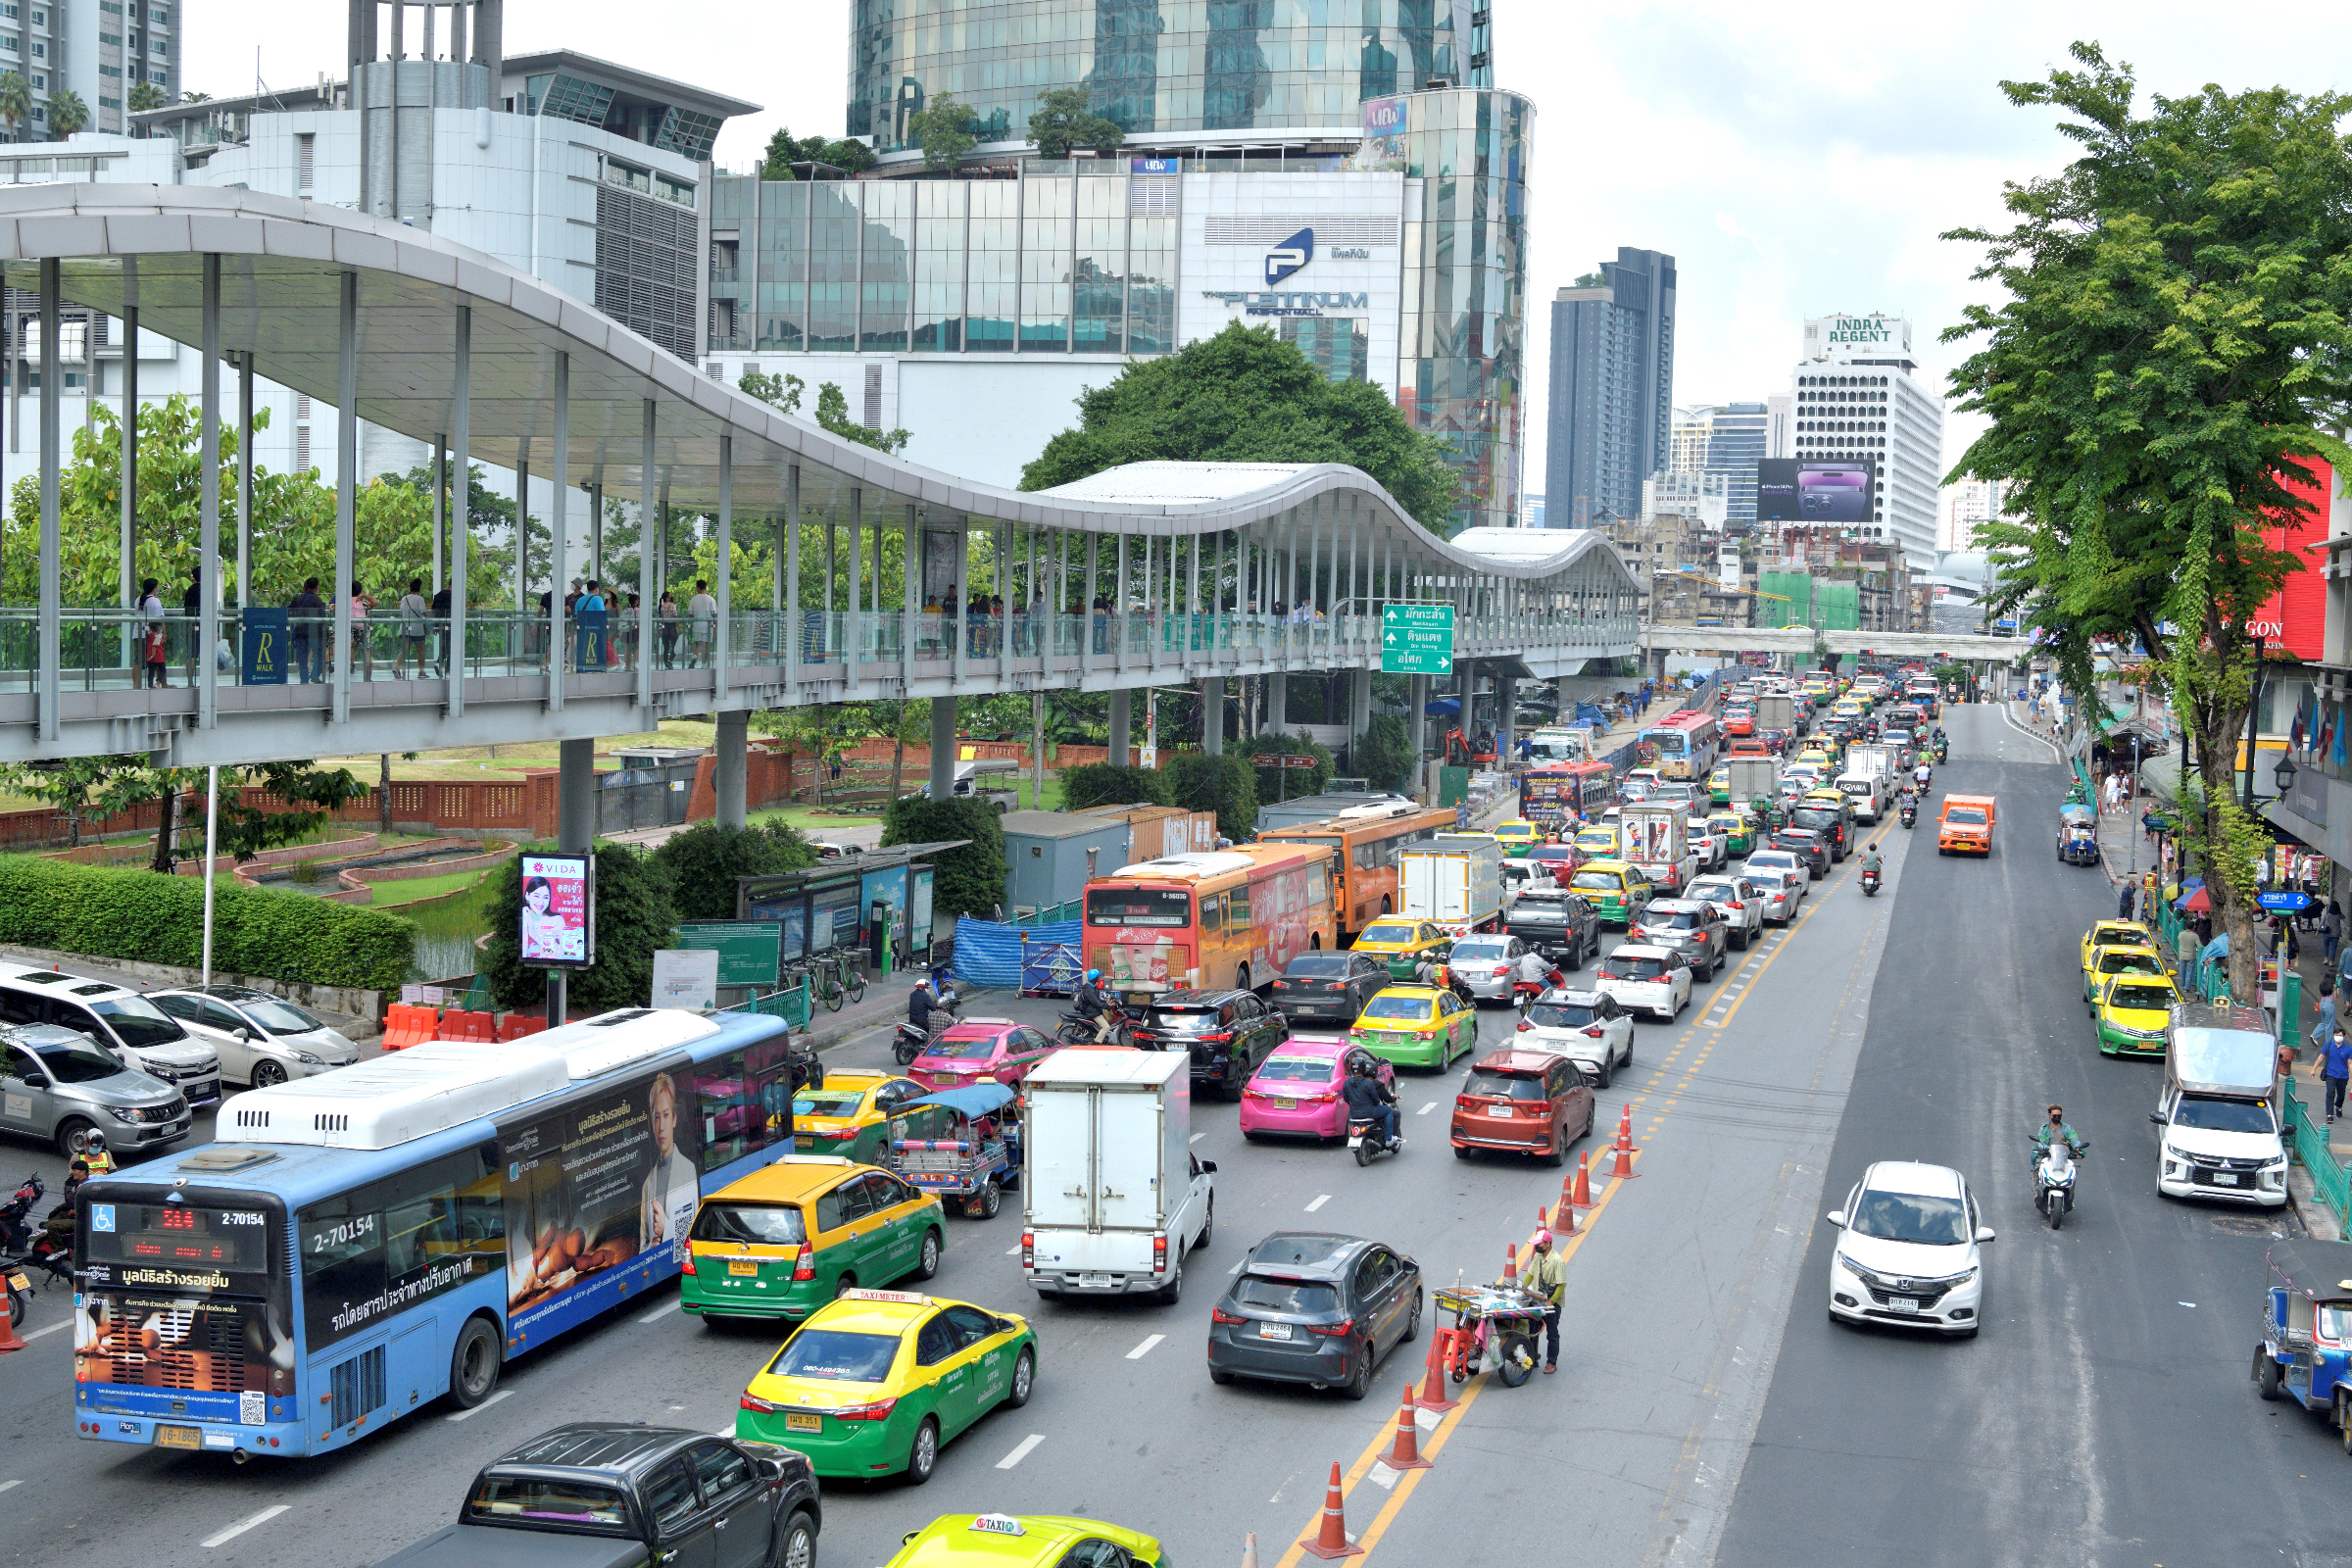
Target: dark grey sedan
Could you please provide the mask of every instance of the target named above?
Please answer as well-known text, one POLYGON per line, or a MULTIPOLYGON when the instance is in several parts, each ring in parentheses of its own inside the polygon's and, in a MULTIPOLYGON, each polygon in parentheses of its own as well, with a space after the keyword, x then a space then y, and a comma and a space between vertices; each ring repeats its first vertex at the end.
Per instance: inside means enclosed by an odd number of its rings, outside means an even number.
POLYGON ((1212 1312, 1208 1348, 1209 1376, 1220 1386, 1245 1377, 1339 1389, 1350 1399, 1364 1399, 1379 1361, 1396 1347, 1418 1338, 1425 1297, 1417 1262, 1383 1244, 1332 1233, 1283 1232, 1268 1237, 1252 1250, 1212 1312))
POLYGON ((1298 955, 1273 983, 1270 997, 1276 1007, 1296 1025, 1325 1025, 1343 1031, 1352 1026, 1371 998, 1393 982, 1385 964, 1370 956, 1347 952, 1310 952, 1298 955))

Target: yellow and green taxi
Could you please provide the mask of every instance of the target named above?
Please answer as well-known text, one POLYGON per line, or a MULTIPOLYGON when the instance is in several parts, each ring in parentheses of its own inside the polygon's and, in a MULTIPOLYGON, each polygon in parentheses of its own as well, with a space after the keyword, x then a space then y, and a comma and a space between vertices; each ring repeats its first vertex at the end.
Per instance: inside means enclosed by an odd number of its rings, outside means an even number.
POLYGON ((1646 908, 1652 896, 1651 885, 1640 869, 1618 859, 1597 859, 1579 866, 1567 886, 1592 906, 1600 921, 1626 929, 1646 908))
POLYGON ((1411 977, 1423 956, 1450 944, 1452 938, 1433 923, 1395 916, 1383 916, 1358 934, 1352 950, 1385 961, 1392 978, 1402 979, 1411 977))
POLYGON ((1573 845, 1580 859, 1614 858, 1619 852, 1619 840, 1617 827, 1606 824, 1598 824, 1580 828, 1574 836, 1573 845))
POLYGON ((1036 1337, 1027 1320, 959 1301, 909 1293, 856 1289, 820 1308, 800 1325, 741 1395, 734 1435, 805 1453, 818 1477, 857 1478, 903 1472, 916 1486, 930 1479, 942 1446, 1000 1404, 1018 1408, 1031 1397, 1037 1366, 1036 1337))
POLYGON ((1820 744, 1809 744, 1788 760, 1793 763, 1804 763, 1812 765, 1827 773, 1834 767, 1832 753, 1820 744))
POLYGON ((2080 945, 2080 963, 2085 974, 2089 972, 2094 949, 2103 946, 2156 946, 2156 940, 2145 924, 2135 921, 2116 919, 2103 919, 2094 923, 2085 934, 2080 945))
POLYGON ((1708 774, 1707 788, 1710 801, 1719 805, 1728 804, 1730 800, 1729 764, 1720 764, 1708 774))
POLYGON ((880 1287, 906 1275, 925 1280, 936 1274, 945 1244, 942 1201, 886 1171, 829 1155, 789 1155, 704 1198, 688 1235, 688 1254, 681 1283, 681 1305, 686 1312, 710 1317, 806 1317, 853 1286, 880 1287))
POLYGON ((1045 1515, 946 1515, 906 1537, 904 1546, 885 1568, 1079 1568, 1085 1564, 1107 1568, 1167 1568, 1168 1555, 1158 1541, 1144 1534, 1092 1518, 1045 1515))
POLYGON ((1724 838, 1728 858, 1744 858, 1756 845, 1757 825, 1754 816, 1744 809, 1729 809, 1710 812, 1705 819, 1707 830, 1724 838))
POLYGON ((2161 955, 2152 947, 2133 945, 2107 945, 2093 950, 2090 963, 2083 976, 2083 995, 2085 1002, 2095 1006, 2099 995, 2110 978, 2124 973, 2165 978, 2170 973, 2161 955))
POLYGON ((2105 980, 2094 1007, 2099 1051, 2108 1055, 2163 1055, 2166 1049, 2166 1033, 2171 1007, 2180 999, 2170 976, 2123 972, 2105 980))
POLYGON ((1833 706, 1831 717, 1836 718, 1859 719, 1865 716, 1868 707, 1867 703, 1859 697, 1848 696, 1839 698, 1833 706))
POLYGON ((1502 846, 1506 857, 1519 857, 1543 839, 1543 831, 1533 821, 1514 819, 1502 823, 1494 830, 1494 835, 1502 846))
POLYGON ((792 1100, 797 1148, 803 1152, 840 1155, 860 1164, 879 1163, 887 1136, 887 1123, 892 1109, 900 1103, 931 1092, 910 1077, 877 1071, 828 1070, 823 1088, 801 1087, 792 1100))
POLYGON ((1444 1069, 1451 1060, 1477 1047, 1479 1022, 1475 1007, 1449 990, 1415 985, 1385 987, 1368 1002, 1349 1033, 1350 1041, 1395 1065, 1444 1069))

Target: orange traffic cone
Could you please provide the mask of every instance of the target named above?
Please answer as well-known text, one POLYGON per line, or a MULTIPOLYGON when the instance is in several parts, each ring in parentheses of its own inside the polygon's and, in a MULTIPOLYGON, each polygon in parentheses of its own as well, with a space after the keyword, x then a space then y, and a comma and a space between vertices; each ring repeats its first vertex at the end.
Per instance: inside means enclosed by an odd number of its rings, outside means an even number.
POLYGON ((1548 1213, 1539 1209, 1539 1221, 1551 1229, 1559 1236, 1574 1236, 1577 1232, 1576 1213, 1568 1187, 1564 1181, 1562 1194, 1554 1209, 1548 1213))
POLYGON ((1515 1284, 1517 1279, 1516 1252, 1515 1244, 1506 1244, 1506 1260, 1501 1282, 1507 1286, 1515 1284))
POLYGON ((27 1348, 27 1342, 17 1335, 13 1320, 14 1315, 11 1311, 4 1317, 0 1317, 0 1353, 12 1352, 27 1348))
POLYGON ((1625 1109, 1618 1138, 1613 1148, 1615 1157, 1613 1169, 1610 1173, 1613 1180, 1631 1179, 1638 1174, 1633 1167, 1633 1158, 1636 1149, 1632 1139, 1629 1104, 1625 1109))
POLYGON ((1392 1449, 1382 1460, 1391 1469, 1399 1471, 1432 1468, 1432 1462, 1418 1455, 1417 1433, 1412 1388, 1408 1383, 1398 1409, 1396 1430, 1392 1449))
POLYGON ((1580 1153, 1578 1167, 1574 1178, 1573 1191, 1573 1203, 1577 1208, 1589 1210, 1593 1207, 1589 1181, 1589 1153, 1580 1153))
POLYGON ((1455 1330, 1440 1329, 1433 1334, 1431 1348, 1427 1361, 1424 1388, 1416 1402, 1420 1408, 1441 1412, 1455 1408, 1458 1402, 1445 1397, 1446 1366, 1450 1358, 1451 1340, 1455 1330))
POLYGON ((1336 1461, 1332 1464, 1326 1498, 1317 1537, 1313 1540, 1298 1542, 1299 1549, 1309 1555, 1328 1560, 1362 1554, 1365 1549, 1351 1543, 1346 1531, 1341 1465, 1336 1461))
POLYGON ((1631 1107, 1630 1102, 1621 1107, 1621 1122, 1613 1148, 1619 1150, 1631 1150, 1635 1148, 1633 1141, 1631 1122, 1631 1107))
POLYGON ((1246 1533, 1245 1548, 1242 1558, 1241 1568, 1258 1568, 1258 1558, 1256 1539, 1254 1532, 1246 1533))

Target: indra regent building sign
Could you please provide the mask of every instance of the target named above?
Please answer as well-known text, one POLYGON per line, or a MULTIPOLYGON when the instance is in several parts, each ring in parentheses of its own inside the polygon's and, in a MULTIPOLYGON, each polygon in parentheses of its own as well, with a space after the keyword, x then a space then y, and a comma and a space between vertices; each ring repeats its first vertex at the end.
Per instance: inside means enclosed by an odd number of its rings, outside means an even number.
POLYGON ((1913 324, 1907 319, 1871 315, 1809 318, 1804 324, 1804 357, 1808 360, 1842 362, 1862 360, 1911 360, 1913 324))

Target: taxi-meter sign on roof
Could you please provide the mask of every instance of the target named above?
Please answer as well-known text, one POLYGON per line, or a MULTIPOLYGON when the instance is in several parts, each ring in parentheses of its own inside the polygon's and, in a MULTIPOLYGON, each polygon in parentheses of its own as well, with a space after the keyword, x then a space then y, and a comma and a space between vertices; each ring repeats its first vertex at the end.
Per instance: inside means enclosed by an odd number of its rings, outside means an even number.
POLYGON ((1382 671, 1389 673, 1425 674, 1450 674, 1454 642, 1454 608, 1448 605, 1391 605, 1384 607, 1382 636, 1382 671))

